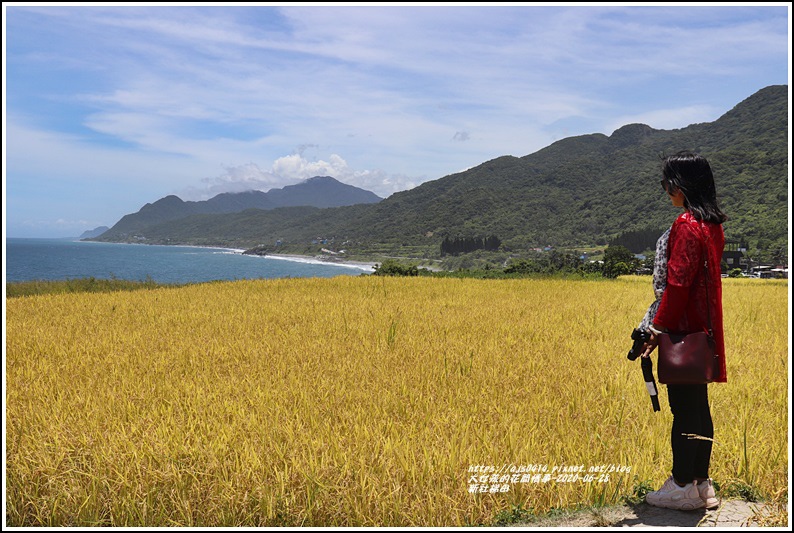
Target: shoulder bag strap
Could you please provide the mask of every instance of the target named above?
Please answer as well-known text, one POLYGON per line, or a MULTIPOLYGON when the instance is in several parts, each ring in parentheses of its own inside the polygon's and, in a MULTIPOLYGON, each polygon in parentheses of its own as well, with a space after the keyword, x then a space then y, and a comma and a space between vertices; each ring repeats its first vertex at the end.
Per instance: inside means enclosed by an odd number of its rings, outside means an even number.
POLYGON ((708 250, 706 232, 702 221, 700 221, 700 227, 703 238, 703 251, 704 255, 703 259, 704 279, 704 283, 706 291, 706 304, 708 324, 708 335, 713 338, 713 329, 710 310, 711 304, 709 296, 709 290, 708 283, 709 285, 708 264, 708 250))

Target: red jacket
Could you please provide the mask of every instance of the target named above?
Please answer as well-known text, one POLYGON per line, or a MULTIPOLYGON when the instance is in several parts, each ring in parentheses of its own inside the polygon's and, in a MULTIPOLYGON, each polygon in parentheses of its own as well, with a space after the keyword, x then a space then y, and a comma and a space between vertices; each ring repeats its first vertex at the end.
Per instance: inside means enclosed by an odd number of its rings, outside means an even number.
POLYGON ((722 304, 721 261, 724 248, 724 232, 721 224, 699 221, 687 210, 675 220, 670 231, 667 251, 668 255, 667 284, 653 322, 656 327, 663 327, 674 333, 687 333, 699 331, 707 331, 710 318, 715 341, 716 352, 719 357, 717 382, 727 382, 725 359, 722 304), (706 243, 708 271, 708 291, 705 284, 703 263, 704 238, 706 243))

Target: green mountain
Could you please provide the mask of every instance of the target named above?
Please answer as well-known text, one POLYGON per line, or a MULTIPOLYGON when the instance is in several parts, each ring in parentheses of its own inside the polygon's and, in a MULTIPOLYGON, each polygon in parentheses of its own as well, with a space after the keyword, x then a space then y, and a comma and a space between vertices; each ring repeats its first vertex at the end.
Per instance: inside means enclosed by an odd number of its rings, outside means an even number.
POLYGON ((139 228, 136 238, 152 243, 193 244, 250 247, 275 243, 304 244, 323 237, 348 250, 405 247, 438 252, 444 237, 467 236, 497 236, 505 249, 517 252, 548 245, 563 248, 602 246, 628 232, 661 233, 679 213, 660 188, 661 156, 686 149, 699 152, 709 159, 714 171, 721 206, 730 218, 724 225, 728 241, 745 241, 753 251, 779 259, 788 249, 788 85, 763 88, 715 121, 674 130, 657 130, 642 124, 628 124, 609 135, 595 134, 566 138, 525 157, 502 156, 458 174, 453 174, 395 194, 376 204, 329 208, 279 208, 266 211, 254 209, 231 214, 200 214, 139 228))

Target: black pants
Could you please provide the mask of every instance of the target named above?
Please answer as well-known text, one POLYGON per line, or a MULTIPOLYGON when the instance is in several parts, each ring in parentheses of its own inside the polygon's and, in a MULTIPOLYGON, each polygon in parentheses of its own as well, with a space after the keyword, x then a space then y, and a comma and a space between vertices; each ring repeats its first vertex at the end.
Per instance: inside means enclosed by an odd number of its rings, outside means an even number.
POLYGON ((696 478, 709 478, 708 474, 712 447, 712 441, 691 437, 694 435, 712 440, 714 434, 713 425, 708 400, 708 387, 705 383, 701 385, 668 385, 668 398, 673 417, 671 440, 673 459, 673 466, 672 473, 676 481, 680 483, 690 483, 696 478))

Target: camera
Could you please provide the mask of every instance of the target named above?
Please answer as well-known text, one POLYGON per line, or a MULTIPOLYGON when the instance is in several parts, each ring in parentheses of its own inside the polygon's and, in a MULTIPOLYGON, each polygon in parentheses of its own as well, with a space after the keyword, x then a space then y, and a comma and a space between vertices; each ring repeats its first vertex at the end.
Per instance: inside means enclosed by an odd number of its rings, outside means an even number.
MULTIPOLYGON (((641 358, 641 367, 645 384, 652 402, 653 410, 658 412, 660 408, 656 386, 653 374, 653 364, 651 358, 641 358)), ((631 332, 631 337, 633 344, 628 353, 627 358, 632 361, 636 360, 642 353, 644 345, 650 340, 651 336, 650 332, 636 328, 631 332)))
POLYGON ((651 336, 649 332, 635 328, 631 334, 631 339, 633 340, 633 344, 628 353, 627 358, 632 361, 637 359, 642 353, 642 349, 645 343, 649 341, 651 336))

